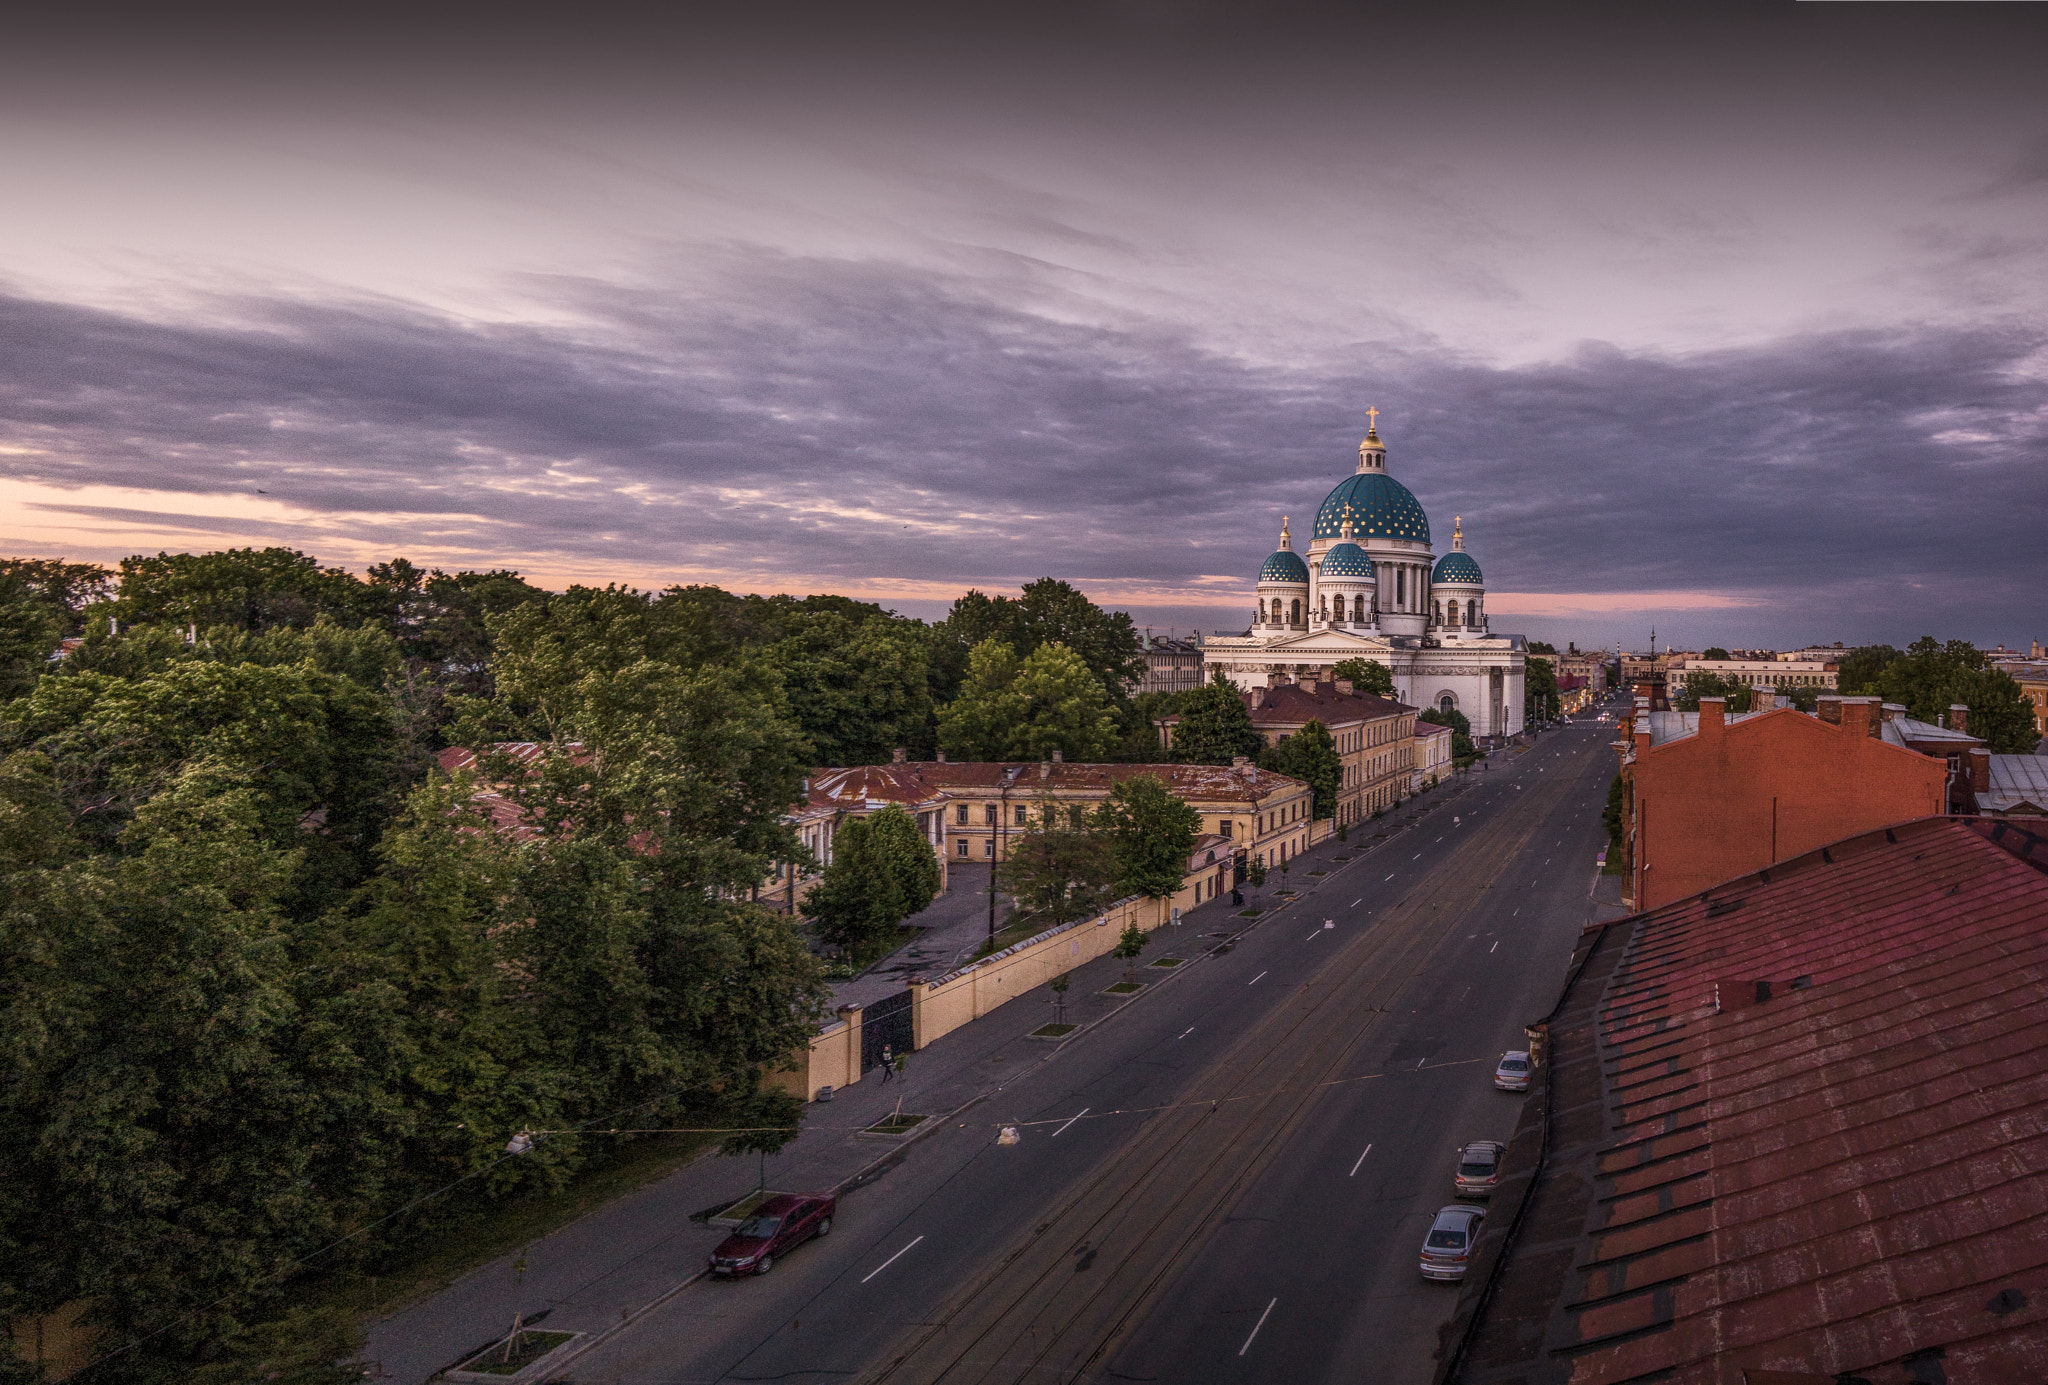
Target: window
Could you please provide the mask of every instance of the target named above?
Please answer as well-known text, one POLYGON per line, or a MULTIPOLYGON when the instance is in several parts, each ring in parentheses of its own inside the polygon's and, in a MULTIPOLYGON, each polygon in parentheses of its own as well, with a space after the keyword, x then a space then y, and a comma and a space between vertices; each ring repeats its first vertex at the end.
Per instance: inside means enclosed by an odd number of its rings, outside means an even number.
POLYGON ((957 854, 962 857, 967 857, 969 854, 969 843, 967 839, 961 838, 958 842, 958 849, 957 854))
POLYGON ((1232 819, 1224 818, 1219 821, 1219 826, 1220 834, 1228 839, 1234 836, 1232 819))
POLYGON ((1301 623, 1301 602, 1299 598, 1290 602, 1290 623, 1298 625, 1301 623))
POLYGON ((984 842, 984 856, 992 859, 995 853, 995 841, 992 836, 984 842))
POLYGON ((1405 605, 1406 599, 1406 571, 1405 567, 1396 567, 1396 605, 1405 605))
POLYGON ((1015 826, 1022 827, 1029 825, 1028 810, 1026 806, 1016 806, 1015 811, 1015 826))
POLYGON ((959 825, 966 825, 969 821, 969 806, 965 804, 957 805, 957 813, 956 820, 959 825))
POLYGON ((990 803, 984 807, 985 825, 994 826, 999 823, 998 806, 990 803))
POLYGON ((1466 603, 1466 625, 1475 626, 1479 624, 1478 605, 1477 600, 1471 600, 1466 603))

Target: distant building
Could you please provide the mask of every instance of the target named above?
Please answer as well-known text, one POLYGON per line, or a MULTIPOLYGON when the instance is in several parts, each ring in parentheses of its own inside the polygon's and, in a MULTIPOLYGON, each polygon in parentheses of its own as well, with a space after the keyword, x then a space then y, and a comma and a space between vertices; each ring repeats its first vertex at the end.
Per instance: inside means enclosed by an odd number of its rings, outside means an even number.
POLYGON ((1747 686, 1765 683, 1781 690, 1796 687, 1834 691, 1838 686, 1838 667, 1834 662, 1793 660, 1781 656, 1777 659, 1713 660, 1691 658, 1673 662, 1667 671, 1667 685, 1671 695, 1676 696, 1682 691, 1688 678, 1701 673, 1710 674, 1732 684, 1747 686))
POLYGON ((2031 706, 2036 731, 2048 738, 2048 660, 2036 659, 2007 662, 1999 667, 2019 683, 2022 693, 2031 706))
POLYGON ((1130 688, 1132 695, 1147 693, 1177 693, 1202 687, 1204 680, 1204 657, 1199 641, 1148 636, 1142 640, 1142 650, 1146 663, 1146 672, 1142 680, 1130 688))
POLYGON ((1454 771, 1453 748, 1454 731, 1450 727, 1418 722, 1414 728, 1415 760, 1413 792, 1418 792, 1448 777, 1454 771))
POLYGON ((2048 1006, 2048 839, 2005 823, 1933 817, 1862 833, 1583 933, 1555 1009, 1528 1029, 1534 1074, 1442 1351, 1435 1385, 1656 1382, 1660 1385, 1890 1385, 2048 1381, 2048 1343, 2041 1286, 2048 1283, 2048 1244, 2036 1211, 2048 1203, 2048 1087, 2040 1079, 2040 1027, 2048 1006))

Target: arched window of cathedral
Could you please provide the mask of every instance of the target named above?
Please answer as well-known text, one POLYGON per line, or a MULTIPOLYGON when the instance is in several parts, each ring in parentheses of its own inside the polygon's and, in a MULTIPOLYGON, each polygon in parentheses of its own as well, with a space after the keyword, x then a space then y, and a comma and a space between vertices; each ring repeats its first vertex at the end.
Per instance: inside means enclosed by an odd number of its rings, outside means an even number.
POLYGON ((1405 567, 1396 567, 1396 597, 1397 607, 1405 604, 1406 599, 1405 590, 1405 582, 1406 572, 1405 567))
POLYGON ((1448 714, 1455 711, 1455 699, 1453 695, 1447 692, 1440 697, 1439 708, 1440 712, 1448 714))
POLYGON ((1298 598, 1290 602, 1290 623, 1298 626, 1301 622, 1301 602, 1298 598))
POLYGON ((1467 624, 1475 626, 1479 623, 1478 604, 1476 600, 1467 601, 1467 624))

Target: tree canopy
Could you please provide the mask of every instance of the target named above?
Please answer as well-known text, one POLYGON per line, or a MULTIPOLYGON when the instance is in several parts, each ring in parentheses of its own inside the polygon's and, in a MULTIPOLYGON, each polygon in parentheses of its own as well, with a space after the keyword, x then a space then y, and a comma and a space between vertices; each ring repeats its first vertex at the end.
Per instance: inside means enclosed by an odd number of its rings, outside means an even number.
POLYGON ((1962 640, 1939 641, 1924 635, 1895 657, 1885 658, 1880 651, 1856 650, 1857 658, 1842 661, 1838 680, 1845 694, 1875 695, 1906 707, 1910 717, 1942 725, 1952 704, 1968 706, 1968 733, 1985 739, 1992 753, 2031 754, 2040 740, 2031 706, 2014 678, 1994 666, 1973 644, 1962 640))
POLYGON ((1391 670, 1385 663, 1360 657, 1340 661, 1333 668, 1334 678, 1350 681, 1356 693, 1393 697, 1395 690, 1391 670))
POLYGON ((1021 660, 1008 644, 991 637, 976 645, 970 654, 970 672, 956 700, 938 713, 938 740, 950 755, 967 760, 1048 759, 1055 749, 1071 761, 1103 760, 1117 743, 1117 723, 1104 687, 1075 652, 1060 644, 1042 645, 1021 660))
POLYGON ((832 860, 802 906, 820 939, 856 958, 868 958, 887 950, 901 921, 927 908, 938 893, 941 875, 932 848, 909 813, 894 803, 876 813, 846 820, 834 835, 832 860))
POLYGON ((1237 756, 1257 757, 1265 748, 1264 739, 1251 722, 1241 694, 1219 669, 1210 683, 1200 689, 1182 695, 1180 719, 1174 729, 1172 755, 1174 762, 1227 765, 1237 756))
POLYGON ((1139 636, 1128 613, 1104 611, 1067 582, 1048 577, 1024 586, 1019 597, 991 596, 972 590, 955 602, 942 629, 965 651, 993 638, 1005 644, 1021 659, 1045 645, 1058 643, 1073 651, 1103 686, 1107 698, 1121 700, 1129 686, 1141 680, 1146 669, 1139 636))
POLYGON ((1308 783, 1313 791, 1313 818, 1328 819, 1335 815, 1342 778, 1342 761, 1331 733, 1320 720, 1310 720, 1298 731, 1286 737, 1263 755, 1261 762, 1264 767, 1308 783))
POLYGON ((1166 781, 1148 773, 1115 784, 1097 813, 1097 824, 1108 837, 1117 893, 1164 899, 1180 888, 1186 874, 1188 860, 1201 831, 1201 814, 1172 793, 1166 781))

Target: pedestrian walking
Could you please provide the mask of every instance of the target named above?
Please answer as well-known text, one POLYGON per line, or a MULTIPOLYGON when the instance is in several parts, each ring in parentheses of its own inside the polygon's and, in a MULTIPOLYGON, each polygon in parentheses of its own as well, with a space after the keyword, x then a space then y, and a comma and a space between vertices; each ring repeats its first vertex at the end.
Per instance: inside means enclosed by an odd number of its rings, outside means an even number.
POLYGON ((885 1045, 882 1051, 881 1058, 882 1082, 887 1083, 893 1078, 895 1069, 893 1054, 890 1046, 885 1045))

